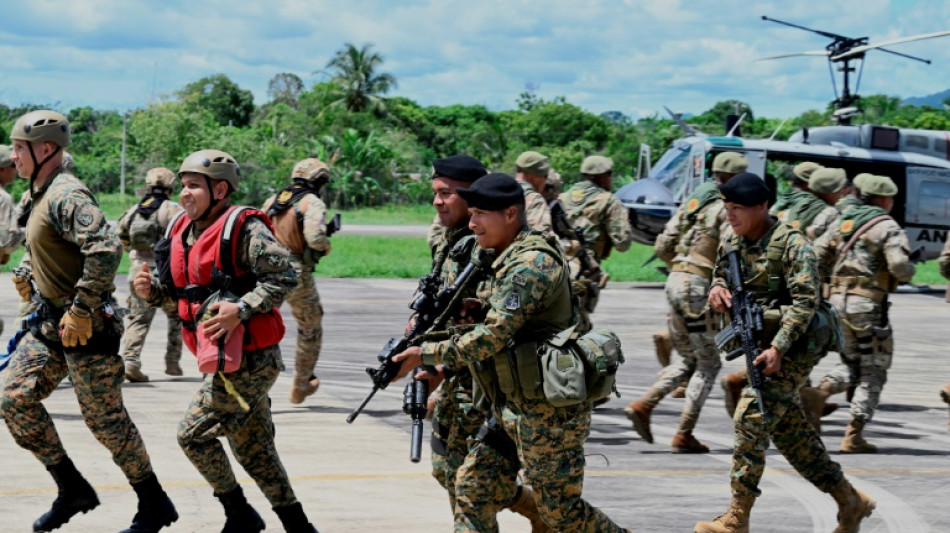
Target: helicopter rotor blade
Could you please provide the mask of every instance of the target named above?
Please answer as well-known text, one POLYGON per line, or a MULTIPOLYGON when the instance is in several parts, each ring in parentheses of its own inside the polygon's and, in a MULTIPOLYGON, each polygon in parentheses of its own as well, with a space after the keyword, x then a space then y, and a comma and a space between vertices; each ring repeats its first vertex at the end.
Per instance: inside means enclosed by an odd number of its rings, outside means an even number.
POLYGON ((761 16, 762 20, 774 22, 783 25, 815 33, 829 38, 841 40, 848 40, 848 37, 832 33, 814 29, 783 21, 765 16, 761 16))
MULTIPOLYGON (((922 34, 879 42, 855 47, 839 55, 830 57, 832 61, 838 61, 851 58, 862 55, 867 51, 880 48, 886 46, 902 43, 946 36, 950 35, 950 31, 942 31, 925 34, 922 34)), ((887 50, 894 54, 895 52, 887 50)))
POLYGON ((761 61, 779 59, 792 57, 807 56, 822 56, 826 57, 830 55, 830 52, 826 50, 819 51, 809 51, 797 53, 792 53, 760 58, 757 58, 756 61, 761 61))
POLYGON ((690 125, 683 120, 681 116, 675 113, 666 106, 664 104, 664 108, 678 126, 689 134, 694 136, 699 133, 690 125))

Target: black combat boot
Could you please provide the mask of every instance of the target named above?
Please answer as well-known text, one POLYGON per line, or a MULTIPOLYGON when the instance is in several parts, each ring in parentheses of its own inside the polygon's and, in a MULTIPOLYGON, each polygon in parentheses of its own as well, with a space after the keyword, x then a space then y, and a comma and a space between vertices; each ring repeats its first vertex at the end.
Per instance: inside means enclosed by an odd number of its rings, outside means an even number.
POLYGON ((222 494, 215 494, 224 508, 227 519, 221 533, 258 533, 264 530, 266 526, 264 521, 256 511, 247 501, 240 486, 229 492, 222 494))
POLYGON ((274 507, 273 509, 280 519, 287 533, 319 533, 315 527, 310 523, 302 508, 302 504, 298 502, 288 506, 274 507))
POLYGON ((81 512, 86 513, 99 505, 99 500, 93 488, 77 470, 71 460, 68 457, 56 465, 46 466, 58 486, 58 495, 50 509, 33 523, 34 532, 46 532, 54 530, 66 523, 75 515, 81 512))
POLYGON ((121 531, 120 533, 156 533, 164 527, 169 526, 180 518, 173 504, 159 483, 153 472, 147 478, 140 482, 131 484, 138 498, 138 509, 129 528, 121 531))

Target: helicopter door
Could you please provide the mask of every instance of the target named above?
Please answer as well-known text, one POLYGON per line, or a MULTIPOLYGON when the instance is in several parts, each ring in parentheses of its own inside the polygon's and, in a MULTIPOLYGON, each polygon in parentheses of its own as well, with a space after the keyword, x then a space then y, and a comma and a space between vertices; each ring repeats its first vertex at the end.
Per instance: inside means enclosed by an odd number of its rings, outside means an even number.
POLYGON ((750 172, 762 177, 766 178, 766 151, 754 151, 748 150, 743 152, 748 161, 748 165, 747 172, 750 172))
POLYGON ((922 246, 926 247, 928 259, 939 255, 947 238, 950 216, 950 169, 941 169, 929 167, 914 167, 908 166, 906 172, 907 179, 906 186, 907 191, 904 216, 905 228, 912 250, 922 246))

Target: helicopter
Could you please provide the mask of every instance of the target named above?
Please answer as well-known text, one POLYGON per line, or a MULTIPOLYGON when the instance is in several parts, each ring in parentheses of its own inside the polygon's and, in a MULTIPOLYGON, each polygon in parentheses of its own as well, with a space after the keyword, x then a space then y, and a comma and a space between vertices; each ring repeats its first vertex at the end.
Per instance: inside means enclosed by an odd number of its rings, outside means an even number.
POLYGON ((726 136, 710 136, 696 130, 678 115, 666 109, 687 135, 674 142, 655 164, 651 166, 649 147, 641 146, 639 169, 645 170, 645 176, 619 189, 616 194, 627 210, 635 241, 651 245, 680 205, 698 186, 711 177, 712 160, 719 152, 732 151, 744 153, 749 162, 748 171, 763 177, 774 193, 777 188, 776 178, 768 171, 777 164, 793 165, 805 161, 845 170, 850 178, 864 172, 890 176, 899 189, 891 215, 907 232, 912 249, 923 247, 927 259, 939 256, 950 230, 950 132, 901 128, 878 125, 851 125, 851 120, 861 113, 860 98, 857 93, 866 53, 875 50, 930 64, 929 60, 883 48, 896 44, 950 35, 950 31, 921 34, 872 44, 867 37, 852 38, 762 16, 764 20, 815 33, 832 40, 823 50, 797 53, 761 58, 767 60, 799 56, 824 56, 832 70, 836 64, 843 77, 842 92, 838 93, 833 70, 832 81, 835 91, 832 118, 835 125, 806 128, 795 133, 786 141, 774 140, 781 127, 767 139, 748 139, 740 136, 741 115, 728 117, 726 136), (857 74, 855 92, 851 90, 851 73, 857 74))

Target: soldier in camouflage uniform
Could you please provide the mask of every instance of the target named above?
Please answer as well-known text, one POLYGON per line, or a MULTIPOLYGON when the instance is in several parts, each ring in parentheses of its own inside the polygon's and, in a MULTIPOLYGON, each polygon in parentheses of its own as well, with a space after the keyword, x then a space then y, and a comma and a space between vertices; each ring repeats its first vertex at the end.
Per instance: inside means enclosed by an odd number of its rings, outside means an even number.
POLYGON ((516 178, 524 191, 528 224, 531 229, 542 232, 552 232, 552 227, 550 210, 546 201, 540 191, 544 191, 550 167, 547 157, 537 152, 527 151, 520 154, 516 161, 516 178))
POLYGON ((256 209, 230 206, 230 196, 240 185, 240 168, 232 156, 219 150, 201 150, 186 157, 177 173, 181 184, 180 202, 187 216, 177 219, 170 233, 171 248, 160 253, 159 262, 169 261, 171 273, 154 276, 145 268, 134 276, 135 291, 152 305, 159 305, 164 297, 175 297, 178 301, 185 344, 197 354, 198 341, 225 344, 240 325, 241 361, 236 371, 207 373, 178 427, 178 441, 185 454, 210 485, 224 508, 226 519, 223 531, 263 532, 266 523, 246 499, 219 439, 226 438, 236 459, 257 484, 289 533, 316 533, 296 497, 276 449, 269 393, 283 367, 279 344, 285 330, 278 309, 286 294, 297 284, 287 249, 276 240, 268 217, 256 209), (201 315, 202 306, 223 290, 234 298, 223 297, 208 305, 206 314, 201 315), (232 241, 224 244, 223 233, 233 220, 232 241), (216 270, 232 278, 225 283, 211 273, 216 270), (219 246, 231 246, 227 258, 219 246))
POLYGON ((540 191, 545 200, 549 204, 555 200, 557 200, 563 186, 563 179, 560 173, 556 172, 553 168, 549 169, 549 170, 545 185, 544 190, 540 191))
MULTIPOLYGON (((491 266, 492 277, 480 284, 478 296, 486 313, 484 320, 467 333, 441 342, 427 342, 395 356, 402 364, 400 375, 404 375, 420 364, 463 367, 494 360, 495 365, 508 363, 507 350, 519 342, 552 336, 577 321, 570 290, 570 274, 554 236, 546 236, 527 228, 523 191, 512 177, 504 174, 492 174, 477 181, 472 187, 458 191, 468 203, 473 228, 481 248, 498 254, 491 266)), ((587 503, 581 496, 584 473, 583 445, 590 432, 591 405, 588 401, 567 407, 554 407, 544 399, 528 399, 512 392, 506 395, 489 373, 479 370, 478 386, 491 398, 493 414, 516 445, 525 479, 536 491, 535 500, 544 523, 556 532, 624 532, 600 510, 587 503)), ((461 489, 476 485, 488 488, 497 480, 481 474, 475 464, 479 461, 478 448, 474 448, 459 471, 457 504, 455 508, 455 533, 497 531, 497 521, 461 489)))
MULTIPOLYGON (((564 205, 571 227, 581 227, 588 252, 598 264, 608 258, 613 248, 622 253, 629 249, 633 239, 633 235, 626 209, 612 192, 612 159, 594 154, 583 161, 580 171, 584 178, 570 189, 562 193, 559 198, 564 205)), ((608 279, 604 276, 597 280, 586 279, 583 274, 583 268, 577 255, 568 250, 567 254, 571 266, 574 291, 580 301, 581 329, 585 331, 591 328, 590 314, 594 312, 597 303, 599 291, 608 279), (577 279, 577 273, 581 271, 581 279, 577 279)))
MULTIPOLYGON (((17 225, 16 211, 12 197, 5 189, 16 178, 16 169, 11 158, 12 152, 12 147, 5 145, 0 145, 0 266, 5 264, 10 260, 10 255, 18 249, 23 240, 23 230, 17 225)), ((3 322, 0 318, 0 333, 3 333, 3 322)))
POLYGON ((813 172, 823 166, 813 162, 808 161, 797 164, 793 167, 790 182, 790 189, 778 195, 775 203, 770 207, 769 211, 770 215, 778 217, 799 199, 802 198, 801 191, 807 191, 810 177, 813 172))
POLYGON ((114 279, 121 257, 121 243, 111 231, 91 192, 81 181, 62 168, 62 149, 71 144, 67 117, 53 111, 41 110, 22 115, 15 123, 10 136, 14 143, 13 159, 21 176, 30 178, 30 202, 26 214, 26 250, 22 264, 13 279, 21 299, 43 300, 27 334, 21 339, 2 378, 0 411, 16 443, 42 461, 56 482, 59 493, 50 510, 34 522, 34 531, 50 531, 63 525, 75 514, 87 512, 100 504, 94 490, 69 459, 49 414, 42 403, 68 374, 76 394, 84 421, 126 476, 138 496, 138 510, 127 533, 155 532, 177 520, 178 515, 155 475, 141 437, 122 402, 123 363, 117 352, 123 323, 114 315, 114 279))
MULTIPOLYGON (((125 378, 131 382, 147 382, 150 378, 141 371, 141 354, 145 340, 156 311, 143 300, 136 295, 132 283, 135 274, 146 265, 154 274, 156 269, 154 247, 174 218, 183 211, 178 204, 169 200, 176 178, 172 171, 163 167, 149 169, 145 178, 147 191, 142 200, 135 206, 126 211, 118 221, 117 234, 125 249, 130 255, 130 271, 134 275, 129 277, 130 294, 127 303, 129 307, 129 322, 124 335, 122 352, 125 363, 125 378)), ((177 310, 177 300, 168 297, 160 306, 168 318, 165 360, 165 374, 178 377, 183 374, 180 364, 182 351, 181 322, 177 310)))
MULTIPOLYGON (((432 419, 432 453, 433 475, 448 492, 450 506, 455 512, 457 500, 457 473, 471 451, 480 457, 477 466, 478 472, 485 477, 494 480, 492 484, 474 488, 483 490, 488 489, 487 494, 481 494, 480 510, 492 519, 501 509, 507 508, 532 520, 532 533, 545 533, 533 502, 530 487, 518 487, 516 481, 518 464, 499 450, 506 449, 498 432, 478 434, 489 414, 483 403, 475 398, 471 371, 464 366, 441 369, 445 378, 437 390, 432 419)), ((475 245, 475 238, 469 226, 468 203, 457 193, 457 189, 475 182, 487 173, 483 165, 476 159, 469 156, 457 155, 433 161, 433 201, 440 224, 447 229, 443 240, 437 244, 432 271, 440 277, 443 288, 451 285, 462 270, 469 262, 475 245)))
POLYGON ((848 482, 838 464, 831 460, 817 432, 805 419, 798 391, 817 361, 815 352, 837 342, 835 326, 828 320, 831 316, 821 301, 815 256, 803 235, 792 227, 778 222, 767 214, 767 204, 770 192, 760 177, 744 172, 720 187, 725 202, 726 216, 736 235, 720 245, 719 258, 709 296, 710 306, 724 314, 732 304, 732 293, 725 277, 723 257, 733 250, 738 253, 745 285, 764 310, 765 330, 759 334, 758 348, 763 350, 754 361, 770 379, 761 390, 767 413, 763 411, 753 388, 747 387, 737 408, 734 420, 736 437, 731 475, 732 502, 726 512, 710 522, 698 522, 694 530, 698 533, 723 533, 748 532, 751 507, 760 493, 758 486, 765 467, 766 451, 771 441, 798 473, 822 491, 831 494, 838 505, 838 533, 857 532, 861 522, 875 507, 875 502, 848 482))
POLYGON ((293 383, 290 394, 290 402, 296 404, 302 403, 306 397, 315 393, 320 383, 314 372, 321 350, 323 330, 322 326, 323 310, 313 276, 314 269, 319 260, 330 253, 331 245, 327 232, 326 207, 320 196, 330 179, 330 168, 318 159, 309 158, 298 162, 292 170, 293 183, 265 201, 263 208, 274 223, 276 238, 291 251, 290 259, 297 276, 297 287, 286 296, 297 324, 298 330, 293 383))
POLYGON ((889 177, 872 175, 863 181, 861 189, 862 205, 851 208, 830 231, 816 241, 815 248, 822 270, 830 274, 830 300, 842 317, 846 342, 840 363, 822 379, 817 390, 822 400, 833 394, 845 391, 852 385, 856 386, 851 403, 851 419, 840 447, 843 453, 873 453, 877 448, 863 438, 862 431, 875 412, 893 355, 893 332, 887 316, 888 294, 896 289, 898 283, 910 281, 916 270, 909 256, 909 244, 906 233, 889 214, 898 188, 889 177))
POLYGON ((734 152, 722 152, 713 161, 713 180, 700 185, 672 217, 655 243, 656 255, 672 269, 666 284, 666 294, 671 307, 668 317, 669 335, 682 358, 664 369, 655 383, 637 400, 624 409, 638 434, 649 443, 653 442, 650 421, 652 410, 662 399, 684 381, 688 380, 680 426, 671 444, 673 453, 706 453, 710 449, 695 438, 692 432, 721 367, 719 351, 714 339, 721 319, 710 310, 707 301, 718 242, 732 234, 725 219, 724 207, 719 195, 718 186, 747 169, 748 163, 744 155, 734 152))

